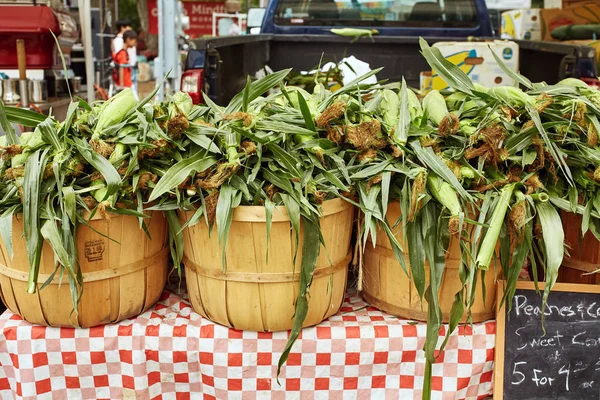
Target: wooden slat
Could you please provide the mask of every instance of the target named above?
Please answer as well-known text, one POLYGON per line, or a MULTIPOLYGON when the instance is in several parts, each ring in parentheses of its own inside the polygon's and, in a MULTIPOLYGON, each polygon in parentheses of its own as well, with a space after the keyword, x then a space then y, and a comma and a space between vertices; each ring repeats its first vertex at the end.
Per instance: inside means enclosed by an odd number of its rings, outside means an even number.
MULTIPOLYGON (((85 226, 78 226, 77 242, 80 265, 84 279, 84 288, 77 313, 72 313, 73 304, 66 275, 60 288, 58 276, 45 288, 32 295, 26 292, 29 267, 23 231, 22 219, 17 215, 13 221, 13 244, 14 256, 12 260, 8 259, 5 247, 0 238, 2 253, 0 264, 0 282, 7 306, 29 322, 54 326, 75 326, 88 327, 116 321, 134 316, 157 299, 165 283, 164 278, 168 264, 167 222, 162 213, 156 213, 156 217, 150 220, 152 237, 158 240, 150 245, 147 236, 139 227, 137 217, 113 215, 110 221, 94 218, 90 223, 94 229, 120 242, 116 244, 85 226), (145 280, 134 276, 139 273, 143 277, 149 267, 153 297, 148 299, 145 280), (129 297, 128 301, 123 301, 124 297, 129 297)), ((44 242, 40 266, 39 287, 55 269, 53 250, 44 242)))
MULTIPOLYGON (((409 271, 409 276, 404 272, 395 257, 386 234, 380 228, 377 233, 377 243, 375 247, 369 242, 366 247, 364 256, 363 273, 364 285, 362 294, 369 303, 393 315, 403 318, 426 321, 427 317, 427 302, 419 296, 410 275, 410 266, 408 262, 408 253, 405 257, 409 271)), ((462 287, 458 272, 461 254, 459 241, 452 237, 446 257, 445 271, 440 289, 439 299, 444 322, 447 322, 455 295, 462 287)), ((494 271, 493 266, 485 277, 487 297, 483 300, 481 280, 477 281, 476 298, 471 310, 473 322, 478 322, 494 318, 495 284, 496 278, 500 277, 500 271, 494 271)), ((399 202, 389 204, 387 215, 388 220, 395 221, 400 217, 400 211, 399 202)), ((399 242, 403 242, 401 229, 397 229, 394 234, 399 242)), ((426 262, 425 266, 427 286, 429 279, 429 269, 426 262)), ((467 319, 465 314, 463 321, 467 319)))
MULTIPOLYGON (((208 229, 203 221, 185 229, 186 246, 185 255, 186 275, 188 279, 188 289, 196 281, 199 285, 190 290, 192 298, 200 296, 202 309, 196 309, 201 303, 192 301, 194 309, 217 323, 239 329, 273 331, 290 329, 295 309, 294 302, 297 295, 301 256, 299 250, 296 267, 293 263, 293 233, 284 207, 278 207, 273 217, 268 264, 266 260, 266 228, 264 207, 252 207, 242 206, 235 209, 228 241, 226 270, 222 267, 215 226, 212 237, 208 239, 208 229)), ((317 263, 317 269, 312 283, 308 315, 304 326, 313 325, 322 321, 323 317, 335 313, 341 305, 347 277, 347 266, 350 260, 350 244, 353 216, 353 206, 341 200, 333 200, 324 203, 321 227, 333 265, 329 265, 326 252, 323 248, 317 263)), ((183 220, 192 216, 189 212, 179 218, 183 220)))

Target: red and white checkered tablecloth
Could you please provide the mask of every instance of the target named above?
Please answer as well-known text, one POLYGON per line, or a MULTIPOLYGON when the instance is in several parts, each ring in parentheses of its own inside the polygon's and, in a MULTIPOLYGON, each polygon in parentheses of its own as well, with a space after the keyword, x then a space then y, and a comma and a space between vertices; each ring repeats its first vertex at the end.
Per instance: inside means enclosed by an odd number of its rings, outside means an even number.
MULTIPOLYGON (((166 291, 155 306, 135 319, 89 329, 53 328, 31 325, 9 311, 0 316, 0 397, 4 399, 250 399, 420 399, 424 369, 423 346, 427 326, 399 319, 367 306, 355 292, 349 293, 340 312, 317 326, 303 330, 280 377, 280 386, 276 380, 276 365, 287 338, 287 332, 261 333, 234 330, 215 324, 193 312, 184 298, 166 291)), ((461 328, 451 336, 446 350, 433 367, 433 398, 438 399, 481 399, 491 395, 495 328, 494 320, 461 328)))

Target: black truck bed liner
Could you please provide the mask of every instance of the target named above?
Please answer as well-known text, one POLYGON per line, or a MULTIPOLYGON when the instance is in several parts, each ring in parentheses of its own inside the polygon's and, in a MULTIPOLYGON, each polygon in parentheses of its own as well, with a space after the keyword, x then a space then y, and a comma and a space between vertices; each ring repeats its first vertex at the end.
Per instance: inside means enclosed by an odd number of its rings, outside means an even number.
MULTIPOLYGON (((347 56, 353 55, 357 58, 370 64, 371 68, 385 67, 379 74, 377 78, 398 81, 404 76, 409 86, 418 87, 420 72, 430 69, 420 53, 419 39, 414 37, 397 37, 377 36, 372 39, 364 38, 352 43, 350 38, 327 35, 248 35, 241 36, 201 39, 194 42, 197 49, 205 49, 207 53, 207 63, 205 73, 209 88, 209 96, 222 105, 243 88, 247 75, 253 75, 260 69, 267 65, 274 70, 293 68, 297 70, 311 70, 317 65, 323 56, 323 61, 338 61, 347 56)), ((531 41, 516 41, 519 46, 519 68, 521 73, 533 81, 543 81, 552 84, 566 77, 577 76, 581 69, 580 64, 584 61, 593 68, 595 64, 595 51, 592 47, 551 42, 531 41)), ((441 41, 462 41, 466 38, 427 38, 429 44, 441 41)), ((596 70, 589 70, 590 75, 595 75, 596 70)))

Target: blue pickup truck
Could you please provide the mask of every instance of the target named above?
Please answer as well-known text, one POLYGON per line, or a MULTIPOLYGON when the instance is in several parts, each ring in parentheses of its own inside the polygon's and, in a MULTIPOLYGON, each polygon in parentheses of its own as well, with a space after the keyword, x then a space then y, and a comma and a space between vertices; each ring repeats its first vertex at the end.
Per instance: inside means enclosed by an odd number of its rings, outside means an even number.
MULTIPOLYGON (((218 104, 226 104, 245 84, 247 75, 253 75, 267 65, 274 70, 293 68, 300 71, 313 69, 322 60, 340 60, 347 55, 352 55, 374 67, 384 67, 377 77, 398 82, 403 75, 410 86, 418 87, 420 72, 430 69, 420 53, 419 37, 425 37, 430 44, 440 41, 484 40, 492 35, 492 28, 484 0, 379 0, 270 0, 264 14, 259 34, 194 40, 188 55, 182 80, 182 90, 188 92, 196 102, 200 102, 202 91, 218 104), (333 35, 330 29, 343 27, 377 29, 377 36, 358 39, 333 35)), ((550 42, 516 41, 519 45, 519 71, 533 81, 556 82, 567 77, 596 78, 595 50, 590 47, 550 42)))
POLYGON ((408 0, 376 1, 342 0, 274 0, 267 6, 261 28, 261 33, 266 34, 300 35, 329 34, 331 28, 349 27, 377 29, 380 35, 390 36, 427 37, 492 37, 492 27, 484 0, 408 0))

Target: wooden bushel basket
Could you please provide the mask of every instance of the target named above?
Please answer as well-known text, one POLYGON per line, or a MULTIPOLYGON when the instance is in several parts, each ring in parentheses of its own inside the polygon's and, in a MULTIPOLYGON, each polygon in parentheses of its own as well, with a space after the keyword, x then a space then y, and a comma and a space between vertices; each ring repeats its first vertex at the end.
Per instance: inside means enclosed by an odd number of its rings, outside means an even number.
MULTIPOLYGON (((302 233, 295 267, 293 261, 294 233, 285 207, 276 207, 273 215, 268 257, 268 263, 266 258, 267 242, 265 209, 261 206, 239 206, 234 211, 226 251, 226 267, 223 267, 216 225, 210 235, 206 224, 202 221, 184 230, 184 263, 188 292, 193 309, 203 316, 217 323, 241 330, 264 331, 291 330, 299 284, 299 274, 302 255, 302 233)), ((303 326, 315 325, 337 312, 343 301, 347 278, 347 267, 351 258, 351 241, 354 207, 340 199, 325 201, 322 207, 321 228, 326 248, 321 248, 310 290, 308 314, 303 326)), ((182 223, 194 214, 190 212, 180 212, 179 218, 182 223)))
MULTIPOLYGON (((84 225, 79 225, 77 231, 77 246, 80 266, 83 278, 83 291, 77 314, 73 310, 72 298, 66 273, 60 286, 58 272, 49 285, 33 294, 26 293, 29 268, 21 214, 13 218, 13 259, 9 258, 5 243, 0 238, 0 291, 3 301, 10 310, 20 315, 28 322, 56 327, 79 327, 84 328, 117 322, 138 315, 154 304, 159 298, 165 285, 169 260, 168 229, 164 213, 154 211, 146 221, 152 240, 141 230, 137 217, 111 214, 109 221, 96 216, 88 223, 105 237, 84 225)), ((54 253, 49 244, 44 241, 38 280, 38 288, 43 285, 55 269, 54 253)))
MULTIPOLYGON (((366 301, 375 307, 393 315, 406 319, 427 321, 427 301, 421 300, 412 280, 405 273, 396 259, 386 234, 380 228, 377 233, 377 242, 375 247, 369 242, 366 247, 363 260, 363 288, 362 295, 366 301)), ((444 274, 439 295, 439 300, 444 322, 448 322, 450 312, 455 295, 462 286, 461 281, 458 274, 461 254, 460 245, 456 239, 451 238, 449 249, 447 254, 444 274)), ((485 275, 486 295, 485 302, 483 299, 480 276, 478 276, 475 301, 471 309, 473 322, 480 322, 494 318, 495 312, 494 308, 496 293, 496 278, 500 276, 499 260, 494 267, 494 261, 485 275)), ((387 215, 388 221, 396 221, 400 216, 400 206, 398 202, 388 205, 387 215)), ((404 243, 402 236, 402 230, 399 226, 394 233, 400 244, 404 243)), ((410 267, 408 263, 408 253, 405 257, 410 275, 410 267)), ((426 279, 429 279, 428 268, 426 264, 426 279)))
POLYGON ((569 246, 568 250, 570 257, 565 256, 559 271, 557 282, 589 284, 595 284, 600 282, 600 273, 592 273, 600 268, 600 243, 590 231, 581 239, 581 231, 582 215, 562 211, 561 214, 562 223, 565 236, 565 243, 569 246))

